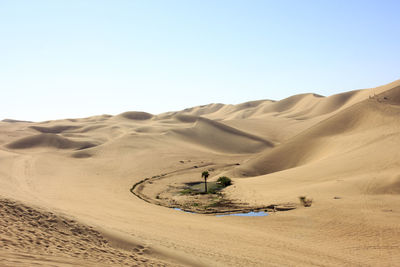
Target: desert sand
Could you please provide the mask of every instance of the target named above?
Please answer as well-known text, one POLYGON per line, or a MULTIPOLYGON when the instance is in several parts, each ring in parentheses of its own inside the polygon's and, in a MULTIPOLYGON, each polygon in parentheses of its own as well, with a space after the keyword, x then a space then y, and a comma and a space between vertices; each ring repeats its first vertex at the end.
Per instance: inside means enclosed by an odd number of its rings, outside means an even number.
POLYGON ((261 100, 235 105, 213 104, 155 115, 143 112, 126 112, 115 116, 101 115, 87 118, 34 122, 3 120, 0 126, 0 266, 278 266, 400 266, 400 80, 381 87, 357 90, 325 97, 313 93, 296 95, 279 101, 261 100), (244 207, 261 207, 285 203, 293 205, 295 209, 273 212, 263 217, 215 216, 211 214, 188 213, 172 209, 173 205, 186 205, 189 197, 177 193, 185 182, 202 182, 201 173, 206 170, 210 172, 209 182, 223 175, 231 177, 234 184, 223 189, 224 197, 244 207), (299 195, 313 199, 311 208, 299 204, 299 195))

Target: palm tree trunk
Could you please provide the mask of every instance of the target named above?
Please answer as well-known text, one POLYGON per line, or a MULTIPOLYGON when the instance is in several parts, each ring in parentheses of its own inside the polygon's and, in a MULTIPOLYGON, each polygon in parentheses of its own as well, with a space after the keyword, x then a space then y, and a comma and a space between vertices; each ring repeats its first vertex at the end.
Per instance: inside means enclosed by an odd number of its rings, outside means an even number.
POLYGON ((205 193, 207 193, 207 180, 205 178, 205 193))

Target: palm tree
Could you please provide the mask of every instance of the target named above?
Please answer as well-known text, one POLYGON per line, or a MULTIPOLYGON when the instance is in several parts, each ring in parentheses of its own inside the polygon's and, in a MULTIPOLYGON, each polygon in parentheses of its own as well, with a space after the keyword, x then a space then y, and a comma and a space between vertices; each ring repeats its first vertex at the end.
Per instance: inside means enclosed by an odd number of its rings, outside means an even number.
POLYGON ((203 171, 202 174, 203 179, 204 177, 205 185, 205 193, 207 193, 207 179, 209 175, 208 171, 203 171))

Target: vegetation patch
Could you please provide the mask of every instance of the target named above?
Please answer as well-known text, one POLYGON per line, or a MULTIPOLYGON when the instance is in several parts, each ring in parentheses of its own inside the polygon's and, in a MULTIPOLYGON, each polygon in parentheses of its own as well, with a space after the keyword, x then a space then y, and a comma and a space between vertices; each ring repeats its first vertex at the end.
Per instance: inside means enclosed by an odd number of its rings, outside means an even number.
MULTIPOLYGON (((202 182, 198 182, 192 183, 194 182, 190 183, 187 183, 186 186, 188 186, 181 191, 180 190, 180 194, 184 195, 188 195, 188 194, 192 195, 201 194, 205 194, 205 184, 202 182)), ((223 189, 228 185, 223 185, 225 184, 218 182, 220 181, 217 181, 213 182, 207 182, 207 194, 215 194, 220 193, 218 192, 223 189)))
MULTIPOLYGON (((209 168, 208 171, 204 171, 199 176, 205 180, 200 180, 167 186, 164 191, 158 193, 152 196, 147 195, 143 191, 146 186, 152 186, 152 184, 157 183, 161 180, 168 178, 170 173, 166 173, 155 175, 150 178, 146 178, 134 184, 130 190, 133 194, 144 201, 158 205, 181 210, 187 212, 203 214, 220 214, 243 213, 263 211, 268 212, 285 211, 295 209, 298 205, 291 203, 271 204, 267 206, 253 206, 241 201, 228 198, 222 189, 232 185, 232 181, 229 177, 223 176, 219 177, 216 181, 207 181, 209 173, 214 168, 209 168)), ((304 201, 305 205, 311 205, 312 200, 301 197, 304 201)))
POLYGON ((225 176, 220 177, 218 178, 217 183, 224 187, 226 187, 232 184, 232 183, 231 179, 225 176))
POLYGON ((180 192, 181 195, 193 195, 197 193, 192 189, 190 188, 186 188, 181 191, 180 192))

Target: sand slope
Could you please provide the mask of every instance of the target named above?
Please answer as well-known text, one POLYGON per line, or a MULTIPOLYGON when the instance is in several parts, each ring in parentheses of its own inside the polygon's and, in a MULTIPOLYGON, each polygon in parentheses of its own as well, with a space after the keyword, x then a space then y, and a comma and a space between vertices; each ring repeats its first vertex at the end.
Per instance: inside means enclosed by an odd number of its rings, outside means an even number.
POLYGON ((400 260, 400 205, 398 199, 400 191, 400 80, 377 88, 357 90, 326 97, 311 93, 296 95, 279 101, 261 100, 234 105, 213 104, 155 115, 143 112, 130 111, 114 116, 107 115, 35 123, 8 119, 0 122, 0 265, 9 266, 119 266, 123 265, 182 266, 396 266, 400 260), (236 201, 251 205, 268 205, 273 203, 298 202, 298 196, 303 195, 313 199, 313 206, 261 217, 221 217, 185 213, 146 202, 130 193, 131 186, 150 177, 164 177, 160 182, 148 183, 142 191, 151 196, 185 181, 201 181, 201 173, 208 169, 211 182, 223 174, 233 178, 234 184, 224 190, 225 195, 236 201))
POLYGON ((261 151, 263 149, 274 146, 271 142, 262 138, 226 125, 222 123, 211 120, 205 118, 199 117, 196 121, 193 127, 184 129, 177 129, 172 132, 178 136, 176 137, 194 144, 198 144, 206 147, 210 149, 228 153, 252 153, 261 151))
POLYGON ((132 244, 126 245, 123 250, 115 241, 108 241, 102 234, 91 227, 81 224, 76 221, 45 211, 6 199, 0 199, 0 218, 1 232, 2 236, 1 241, 3 245, 0 255, 2 265, 15 266, 38 264, 51 264, 80 265, 89 266, 98 265, 108 266, 112 264, 124 265, 133 266, 131 265, 142 266, 147 265, 151 266, 157 264, 161 265, 166 264, 161 261, 155 261, 149 260, 146 252, 146 248, 138 244, 132 244))
POLYGON ((397 129, 392 127, 399 124, 399 106, 392 106, 388 103, 383 104, 373 100, 365 100, 362 102, 354 105, 310 128, 297 135, 275 149, 267 152, 261 155, 256 159, 249 162, 239 169, 248 171, 251 176, 270 173, 284 170, 290 168, 296 167, 333 156, 350 152, 355 154, 357 149, 364 150, 366 145, 373 146, 378 150, 385 145, 388 140, 383 136, 377 137, 380 133, 384 133, 392 138, 398 137, 397 129))
POLYGON ((73 141, 67 138, 53 134, 48 133, 44 134, 41 134, 22 138, 12 142, 6 145, 7 148, 12 149, 25 149, 37 147, 49 147, 61 149, 83 149, 92 147, 97 145, 95 143, 89 142, 83 142, 73 141))

